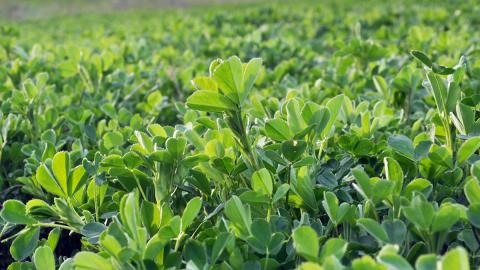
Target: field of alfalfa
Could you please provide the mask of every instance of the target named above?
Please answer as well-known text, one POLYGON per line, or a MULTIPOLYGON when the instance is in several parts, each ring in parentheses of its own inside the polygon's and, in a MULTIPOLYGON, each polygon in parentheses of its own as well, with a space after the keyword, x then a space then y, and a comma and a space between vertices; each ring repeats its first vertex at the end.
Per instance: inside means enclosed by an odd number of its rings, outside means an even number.
POLYGON ((480 4, 475 1, 307 1, 206 6, 178 9, 131 11, 53 17, 20 21, 5 21, 0 28, 0 268, 12 270, 100 270, 206 269, 401 270, 476 270, 480 264, 480 4))

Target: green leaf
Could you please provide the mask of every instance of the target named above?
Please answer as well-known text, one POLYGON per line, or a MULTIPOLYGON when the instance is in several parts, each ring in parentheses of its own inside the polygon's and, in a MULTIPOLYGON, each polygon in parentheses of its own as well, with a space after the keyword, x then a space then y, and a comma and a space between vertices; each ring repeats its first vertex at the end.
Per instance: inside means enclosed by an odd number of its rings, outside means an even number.
POLYGON ((417 178, 413 180, 406 186, 404 193, 405 196, 410 199, 412 198, 414 192, 419 192, 428 197, 431 192, 433 188, 433 186, 428 180, 421 178, 417 178))
POLYGON ((334 193, 330 192, 324 192, 324 198, 322 202, 322 204, 327 214, 334 224, 338 225, 339 224, 339 220, 337 218, 337 214, 339 202, 338 199, 334 193))
POLYGON ((414 50, 412 51, 411 52, 412 56, 413 56, 417 59, 421 61, 426 66, 431 68, 433 64, 429 57, 421 51, 414 50))
POLYGON ((236 104, 241 104, 241 97, 243 93, 243 69, 241 60, 237 56, 233 56, 225 61, 219 63, 213 71, 213 77, 217 83, 219 87, 226 97, 236 104))
POLYGON ((233 110, 237 107, 233 102, 218 92, 206 90, 195 91, 186 101, 187 106, 193 109, 210 112, 224 112, 229 110, 233 110))
POLYGON ((473 177, 477 179, 477 181, 480 181, 480 160, 473 163, 473 164, 470 169, 470 172, 473 177))
POLYGON ((67 185, 68 187, 67 193, 70 197, 72 196, 80 190, 85 184, 87 180, 88 176, 86 172, 86 171, 82 165, 80 165, 71 170, 68 181, 67 185))
POLYGON ((104 144, 105 148, 110 149, 114 147, 123 145, 124 141, 124 137, 123 137, 122 133, 121 133, 117 131, 112 131, 114 132, 107 132, 103 137, 104 144))
POLYGON ((54 130, 53 129, 49 129, 45 131, 44 131, 41 136, 42 141, 47 141, 52 143, 55 144, 57 139, 56 140, 56 135, 54 130))
POLYGON ((280 185, 277 189, 273 197, 272 202, 275 203, 282 199, 287 194, 290 189, 290 186, 288 184, 284 183, 285 184, 280 185))
POLYGON ((457 82, 450 82, 448 86, 448 94, 446 104, 447 111, 450 113, 454 112, 456 106, 459 101, 459 95, 461 91, 461 89, 457 82))
POLYGON ((240 196, 239 196, 242 201, 246 203, 253 204, 269 204, 270 202, 270 198, 265 195, 261 194, 251 190, 243 192, 240 196))
POLYGON ((252 176, 251 180, 252 188, 255 192, 271 197, 273 192, 273 182, 270 173, 267 169, 263 168, 253 173, 252 176))
POLYGON ((63 62, 58 65, 58 69, 63 77, 71 77, 76 75, 78 71, 77 65, 76 61, 72 60, 68 60, 64 62, 63 62))
POLYGON ((276 141, 285 141, 290 139, 293 137, 287 124, 283 119, 277 118, 276 119, 268 120, 265 125, 265 131, 267 136, 272 139, 276 141))
POLYGON ((266 244, 267 246, 271 239, 271 232, 269 223, 265 220, 261 219, 256 219, 251 225, 251 233, 256 239, 265 244, 266 244))
POLYGON ((308 122, 308 125, 311 126, 313 125, 317 134, 322 134, 326 127, 330 119, 330 112, 328 108, 321 108, 313 113, 308 122))
POLYGON ((54 198, 55 211, 62 219, 67 221, 70 225, 77 226, 79 227, 84 225, 84 221, 82 219, 75 210, 73 206, 67 202, 64 198, 54 198))
POLYGON ((93 222, 86 224, 81 230, 81 234, 92 244, 97 244, 101 234, 105 231, 107 227, 103 224, 98 222, 93 222))
POLYGON ((441 206, 439 210, 436 211, 433 219, 432 226, 432 232, 436 232, 449 230, 460 218, 460 213, 457 208, 452 205, 448 203, 446 203, 441 206))
POLYGON ((448 67, 447 67, 433 63, 432 67, 432 71, 437 74, 444 75, 449 75, 454 73, 455 71, 455 69, 448 67))
POLYGON ((372 194, 372 198, 374 203, 381 201, 390 197, 393 193, 395 183, 390 181, 376 178, 375 178, 371 180, 373 187, 372 194))
POLYGON ((184 231, 195 219, 198 215, 201 209, 202 204, 202 200, 200 197, 197 197, 193 198, 188 202, 182 215, 182 230, 184 231))
POLYGON ((384 98, 388 100, 390 95, 389 92, 388 84, 387 83, 383 77, 376 75, 372 77, 374 78, 373 79, 374 85, 376 89, 384 98))
POLYGON ((447 104, 447 99, 448 91, 444 82, 442 79, 432 72, 428 72, 427 75, 428 80, 430 85, 430 90, 431 90, 435 100, 437 107, 438 111, 446 117, 447 117, 447 104))
POLYGON ((342 94, 330 99, 327 103, 326 106, 328 108, 330 115, 328 122, 325 126, 322 133, 322 137, 328 137, 330 133, 340 111, 343 105, 345 100, 345 96, 342 94))
POLYGON ((44 164, 43 164, 38 167, 38 168, 36 172, 36 178, 39 183, 44 189, 50 193, 62 197, 66 196, 62 189, 55 179, 54 177, 44 164))
POLYGON ((243 87, 241 92, 240 93, 240 102, 243 103, 243 102, 248 96, 252 88, 258 77, 260 70, 262 67, 262 59, 260 58, 252 58, 245 66, 244 64, 243 75, 243 87))
POLYGON ((316 263, 312 262, 304 262, 300 265, 299 265, 297 269, 300 270, 324 270, 324 268, 320 265, 316 263))
POLYGON ((196 89, 197 90, 207 90, 216 91, 218 90, 218 86, 217 84, 212 78, 204 76, 199 76, 192 80, 192 83, 196 89))
POLYGON ((403 212, 407 219, 411 222, 420 230, 429 230, 431 224, 434 216, 434 209, 432 205, 428 202, 425 199, 422 195, 416 195, 412 200, 409 206, 403 207, 403 212))
POLYGON ((399 154, 411 160, 414 160, 414 149, 412 141, 407 137, 403 135, 395 135, 388 138, 388 145, 399 154))
POLYGON ((38 248, 37 248, 35 252, 33 257, 36 270, 55 270, 55 258, 52 251, 49 246, 43 246, 38 248))
POLYGON ((13 258, 18 261, 22 261, 32 254, 36 247, 39 239, 39 235, 40 231, 39 228, 30 228, 18 235, 12 243, 10 247, 10 252, 13 258))
POLYGON ((394 244, 400 245, 401 246, 405 240, 407 233, 407 228, 403 221, 398 219, 387 219, 382 222, 382 226, 385 231, 388 235, 389 243, 394 244))
POLYGON ((298 160, 305 151, 307 147, 307 143, 305 141, 301 140, 289 140, 282 143, 282 154, 291 162, 298 160))
POLYGON ((363 257, 353 260, 352 267, 353 270, 386 270, 388 269, 385 265, 378 263, 368 255, 363 256, 363 257))
POLYGON ((214 264, 220 256, 223 251, 227 246, 229 242, 234 240, 234 236, 228 232, 224 232, 217 235, 215 242, 212 248, 211 257, 211 263, 214 264))
POLYGON ((480 228, 480 203, 474 203, 476 204, 471 204, 466 211, 469 222, 474 226, 478 228, 480 228))
POLYGON ((320 252, 319 260, 320 262, 324 262, 328 257, 333 256, 334 256, 339 260, 342 258, 347 250, 348 244, 348 242, 342 239, 336 238, 329 238, 322 247, 321 251, 320 252))
POLYGON ((70 166, 70 160, 68 152, 63 151, 61 152, 56 153, 52 160, 52 171, 58 184, 59 184, 61 188, 64 192, 67 191, 67 183, 70 166))
POLYGON ((166 143, 166 147, 168 151, 172 157, 179 158, 183 156, 187 144, 187 140, 185 138, 181 137, 177 138, 171 138, 167 139, 166 143))
POLYGON ((370 198, 372 194, 372 188, 369 177, 362 169, 356 168, 352 170, 352 173, 356 180, 359 186, 361 191, 365 197, 370 198))
POLYGON ((256 219, 251 225, 250 229, 252 236, 248 238, 247 242, 248 242, 250 246, 258 252, 265 255, 268 251, 269 244, 272 238, 272 233, 270 229, 270 226, 268 222, 262 219, 256 219))
POLYGON ((141 147, 148 153, 152 153, 154 150, 154 144, 152 140, 146 133, 138 131, 135 131, 134 133, 137 140, 141 147))
POLYGON ((184 253, 185 259, 187 263, 187 269, 192 269, 199 270, 208 269, 208 261, 207 254, 206 250, 204 246, 201 242, 195 240, 191 240, 186 243, 184 250, 184 253))
POLYGON ((113 270, 115 269, 110 262, 110 261, 101 256, 91 252, 81 251, 75 255, 74 260, 75 269, 78 270, 96 270, 100 269, 105 270, 113 270))
POLYGON ((464 192, 470 204, 475 204, 480 203, 480 185, 478 181, 479 180, 473 179, 469 179, 464 186, 464 192))
POLYGON ((308 167, 304 166, 304 167, 299 168, 295 178, 291 180, 292 182, 291 189, 303 200, 303 205, 316 212, 318 211, 318 207, 317 202, 314 191, 315 185, 311 178, 309 174, 308 167))
POLYGON ((49 232, 48 237, 46 243, 51 249, 52 251, 55 250, 56 247, 60 238, 61 233, 61 229, 59 228, 54 228, 49 232))
POLYGON ((400 256, 396 254, 387 254, 379 256, 379 262, 380 262, 387 266, 389 270, 414 270, 411 266, 405 259, 400 256))
POLYGON ((156 137, 157 136, 164 138, 168 137, 167 136, 167 134, 165 130, 161 125, 154 123, 155 124, 150 124, 147 128, 148 131, 151 135, 152 136, 156 137))
POLYGON ((467 141, 462 144, 458 150, 457 157, 457 162, 459 166, 460 166, 474 154, 480 147, 480 137, 474 137, 467 140, 467 141))
POLYGON ((231 199, 226 202, 224 211, 228 219, 231 221, 237 235, 243 236, 244 237, 250 235, 250 226, 252 221, 249 208, 244 206, 241 201, 237 196, 233 195, 231 199))
POLYGON ((455 249, 449 251, 442 257, 441 264, 441 269, 445 269, 466 270, 470 270, 469 257, 467 252, 464 248, 460 247, 456 247, 455 249))
POLYGON ((418 258, 415 263, 415 266, 416 270, 436 270, 437 268, 437 258, 435 254, 425 254, 418 257, 418 258))
POLYGON ((161 216, 160 210, 157 205, 157 204, 147 201, 143 201, 141 207, 141 214, 142 222, 145 227, 150 235, 154 235, 158 230, 160 226, 161 218, 160 214, 161 216))
POLYGON ((288 101, 285 108, 286 108, 287 114, 287 119, 290 129, 291 130, 293 134, 295 134, 299 133, 304 130, 307 126, 301 114, 300 105, 300 101, 295 98, 288 101))
POLYGON ((141 213, 139 207, 138 201, 139 201, 137 192, 130 192, 122 197, 119 208, 120 210, 120 215, 121 219, 127 230, 132 234, 137 234, 137 227, 140 223, 141 218, 140 215, 141 213))
POLYGON ((8 266, 7 270, 35 270, 34 264, 30 262, 13 262, 8 266))
POLYGON ((75 270, 75 266, 74 261, 72 258, 69 258, 63 262, 60 266, 58 270, 75 270))
POLYGON ((432 144, 428 155, 431 160, 435 163, 439 164, 448 168, 453 169, 453 160, 452 155, 449 150, 445 147, 442 147, 435 144, 432 144))
POLYGON ((357 224, 361 227, 376 239, 379 243, 381 245, 384 243, 388 243, 389 239, 387 234, 381 225, 376 222, 375 220, 368 218, 361 218, 357 220, 357 224))
POLYGON ((317 233, 310 227, 306 226, 302 226, 295 229, 292 234, 293 241, 296 252, 300 255, 307 259, 307 260, 316 261, 318 255, 319 249, 319 242, 317 233))
POLYGON ((1 218, 6 221, 15 224, 31 224, 35 222, 35 219, 32 218, 27 215, 25 205, 21 202, 17 200, 8 200, 3 203, 3 208, 1 212, 0 213, 1 218))
POLYGON ((69 153, 61 151, 55 154, 52 160, 52 166, 51 170, 44 164, 40 165, 36 172, 36 179, 44 189, 53 194, 62 197, 71 197, 83 187, 88 179, 88 176, 83 166, 80 165, 71 170, 69 153))
POLYGON ((386 179, 395 183, 395 187, 394 188, 395 194, 400 194, 402 190, 403 186, 403 180, 404 176, 403 171, 401 167, 398 162, 394 159, 389 157, 384 158, 385 169, 386 179))

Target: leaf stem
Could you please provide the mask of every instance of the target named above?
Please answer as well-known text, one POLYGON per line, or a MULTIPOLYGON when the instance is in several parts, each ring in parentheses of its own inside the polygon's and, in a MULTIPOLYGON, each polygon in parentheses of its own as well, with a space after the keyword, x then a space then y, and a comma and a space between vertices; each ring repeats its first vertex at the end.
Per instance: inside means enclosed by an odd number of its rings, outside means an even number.
POLYGON ((139 190, 142 196, 143 200, 147 201, 147 198, 145 194, 138 178, 132 170, 130 170, 130 171, 134 177, 135 180, 139 190))

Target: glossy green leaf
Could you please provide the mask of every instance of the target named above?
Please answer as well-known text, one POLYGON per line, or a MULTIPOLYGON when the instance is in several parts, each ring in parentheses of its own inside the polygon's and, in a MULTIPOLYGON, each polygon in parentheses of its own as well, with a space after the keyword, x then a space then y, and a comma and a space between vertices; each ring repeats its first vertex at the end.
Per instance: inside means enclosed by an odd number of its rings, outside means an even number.
POLYGON ((199 197, 195 197, 188 202, 182 215, 182 230, 184 230, 189 226, 190 226, 195 219, 198 215, 201 209, 202 203, 202 199, 199 197))
POLYGON ((267 136, 272 139, 276 141, 283 141, 288 140, 292 138, 292 135, 288 126, 286 122, 282 119, 276 118, 277 119, 268 120, 265 125, 265 131, 267 136))
POLYGON ((251 182, 252 188, 255 192, 269 196, 272 196, 273 190, 273 182, 270 174, 268 170, 264 168, 253 173, 251 182))
POLYGON ((450 229, 460 218, 460 214, 458 210, 453 205, 449 204, 443 204, 435 213, 432 224, 432 232, 436 232, 443 231, 450 229))
POLYGON ((361 169, 357 168, 352 170, 352 173, 356 180, 360 189, 364 196, 368 198, 372 196, 373 189, 371 185, 369 176, 361 169))
POLYGON ((194 92, 187 100, 186 103, 190 108, 202 111, 213 112, 224 112, 230 110, 234 110, 236 107, 234 103, 230 100, 224 96, 219 93, 214 91, 204 90, 194 92))
POLYGON ((11 223, 16 224, 31 224, 35 222, 35 220, 29 216, 27 214, 25 205, 21 202, 17 200, 8 200, 3 203, 3 208, 0 213, 0 217, 4 220, 11 223))
POLYGON ((423 254, 425 255, 421 255, 416 261, 415 264, 415 268, 418 270, 436 270, 437 268, 437 260, 436 255, 432 254, 423 254))
POLYGON ((108 259, 105 258, 97 254, 91 252, 81 251, 75 255, 74 260, 75 269, 82 270, 96 270, 100 269, 105 270, 111 270, 115 269, 108 259))
POLYGON ((207 253, 205 247, 200 242, 193 240, 191 240, 186 244, 184 253, 187 264, 187 269, 198 269, 196 270, 208 269, 208 262, 207 253))
POLYGON ((384 159, 385 167, 385 172, 387 180, 394 182, 395 184, 394 190, 396 194, 400 194, 403 188, 403 180, 404 176, 403 171, 401 167, 397 161, 392 158, 387 157, 384 159))
POLYGON ((414 149, 412 141, 407 137, 403 135, 397 135, 389 137, 388 141, 388 145, 399 154, 411 160, 414 160, 414 149))
POLYGON ((428 56, 424 53, 420 51, 414 50, 412 51, 411 52, 412 56, 413 56, 417 59, 421 61, 424 65, 431 68, 432 66, 432 62, 428 56))
POLYGON ((111 132, 109 132, 104 135, 103 138, 104 144, 107 149, 110 149, 117 146, 121 146, 123 144, 124 140, 122 133, 115 131, 111 132))
POLYGON ((415 225, 418 229, 423 230, 428 230, 433 221, 434 213, 434 209, 432 205, 427 201, 426 201, 424 197, 420 195, 416 195, 411 201, 410 205, 403 208, 403 212, 407 219, 415 225))
POLYGON ((297 253, 298 254, 309 260, 315 261, 318 255, 319 249, 320 249, 319 244, 317 233, 310 227, 302 226, 297 228, 293 231, 292 236, 294 242, 294 246, 297 253))
POLYGON ((461 165, 473 155, 480 147, 480 137, 475 137, 469 139, 461 145, 459 149, 458 148, 457 158, 457 162, 460 166, 461 165))
POLYGON ((383 243, 388 243, 389 239, 387 234, 381 225, 376 222, 375 220, 367 218, 361 218, 357 220, 357 224, 361 227, 376 239, 380 244, 383 243))
POLYGON ((12 243, 10 247, 10 252, 12 256, 15 260, 20 261, 25 259, 30 256, 31 256, 37 245, 39 239, 39 235, 40 231, 39 228, 29 228, 23 232, 18 236, 15 239, 12 243))
POLYGON ((55 258, 53 253, 49 246, 43 246, 36 249, 33 257, 36 269, 37 270, 55 270, 55 258))
POLYGON ((469 270, 470 268, 469 257, 467 252, 464 248, 460 247, 455 248, 449 251, 442 257, 441 264, 442 269, 448 269, 469 270))
POLYGON ((244 206, 241 201, 238 197, 234 195, 225 205, 225 209, 224 211, 227 217, 232 223, 233 227, 234 227, 237 234, 241 235, 246 236, 250 234, 250 226, 252 221, 249 208, 244 206))

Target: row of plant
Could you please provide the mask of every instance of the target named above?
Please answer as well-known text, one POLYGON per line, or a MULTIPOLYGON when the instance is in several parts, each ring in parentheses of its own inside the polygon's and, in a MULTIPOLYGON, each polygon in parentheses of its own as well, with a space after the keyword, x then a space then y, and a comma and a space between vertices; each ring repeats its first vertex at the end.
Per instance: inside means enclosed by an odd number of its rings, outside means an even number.
POLYGON ((321 7, 308 2, 294 6, 262 5, 227 11, 212 10, 203 14, 172 12, 159 19, 143 13, 97 18, 96 24, 77 25, 68 18, 39 22, 47 27, 45 32, 36 32, 30 23, 2 28, 0 55, 0 185, 0 216, 1 266, 10 270, 95 269, 279 269, 472 269, 479 266, 480 228, 480 149, 479 86, 480 63, 474 37, 477 5, 445 3, 437 8, 427 3, 396 6, 386 3, 354 10, 347 4, 329 3, 321 7), (221 55, 240 55, 213 60, 221 55), (145 30, 136 34, 135 26, 145 30))

